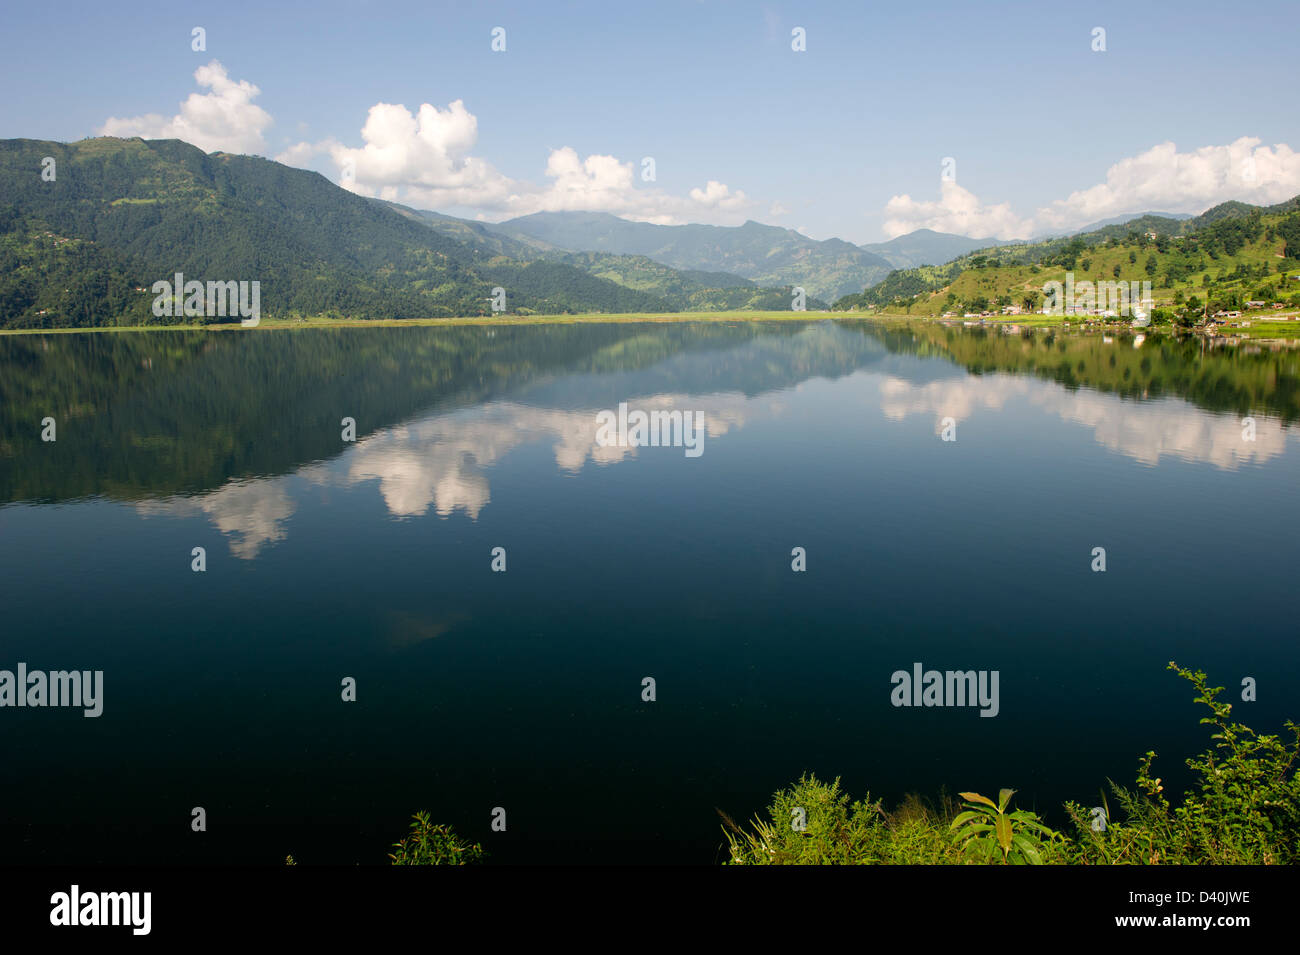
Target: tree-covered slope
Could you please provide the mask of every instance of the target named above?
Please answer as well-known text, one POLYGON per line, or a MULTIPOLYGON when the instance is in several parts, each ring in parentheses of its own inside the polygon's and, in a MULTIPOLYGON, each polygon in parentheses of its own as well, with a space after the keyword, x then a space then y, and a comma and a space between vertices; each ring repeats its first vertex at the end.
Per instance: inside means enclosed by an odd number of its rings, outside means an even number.
MULTIPOLYGON (((792 308, 792 286, 763 287, 748 279, 732 273, 672 267, 642 255, 601 252, 571 252, 527 235, 516 238, 485 224, 425 210, 416 210, 388 203, 400 213, 441 233, 494 257, 519 261, 537 260, 574 267, 588 274, 655 297, 661 303, 652 308, 679 311, 785 310, 792 308)), ((826 303, 815 297, 807 298, 806 308, 813 309, 827 308, 826 303)))
POLYGON ((606 213, 544 212, 509 220, 490 228, 513 238, 577 252, 596 252, 644 256, 673 268, 736 274, 763 286, 804 288, 809 296, 834 298, 860 289, 886 276, 893 266, 881 256, 838 239, 816 241, 794 231, 750 221, 737 228, 696 224, 672 226, 630 221, 606 213))
POLYGON ((1300 307, 1300 198, 1264 208, 1237 202, 1224 203, 1194 218, 1178 220, 1150 215, 1075 236, 978 250, 942 266, 899 270, 863 292, 837 300, 835 309, 879 309, 921 316, 987 311, 1011 304, 1032 311, 1043 304, 1041 291, 1048 281, 1061 281, 1072 273, 1074 282, 1150 282, 1154 303, 1167 317, 1189 322, 1198 313, 1243 309, 1250 300, 1300 307))
POLYGON ((492 288, 505 287, 507 311, 672 311, 659 295, 633 290, 558 263, 525 264, 477 243, 462 242, 383 204, 350 193, 317 174, 254 157, 204 152, 180 141, 101 138, 68 144, 28 140, 0 141, 0 327, 37 327, 174 322, 152 315, 152 283, 182 273, 188 281, 258 281, 263 315, 340 315, 365 318, 445 317, 489 313, 492 288), (55 160, 53 180, 41 177, 45 156, 55 160))
POLYGON ((912 268, 923 265, 941 265, 976 249, 1008 244, 994 239, 978 239, 922 228, 882 243, 863 244, 859 247, 885 258, 896 269, 912 268))

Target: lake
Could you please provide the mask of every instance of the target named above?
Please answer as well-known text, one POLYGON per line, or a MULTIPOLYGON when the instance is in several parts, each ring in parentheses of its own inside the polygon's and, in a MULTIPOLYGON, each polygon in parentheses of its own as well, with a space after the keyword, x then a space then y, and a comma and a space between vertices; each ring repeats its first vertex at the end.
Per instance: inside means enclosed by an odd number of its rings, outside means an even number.
POLYGON ((744 821, 805 770, 892 803, 909 793, 1017 788, 1017 803, 1063 826, 1062 801, 1097 805, 1108 778, 1131 786, 1140 754, 1153 749, 1167 789, 1187 779, 1181 762, 1210 743, 1188 685, 1164 668, 1169 660, 1206 671, 1244 722, 1268 733, 1300 714, 1300 658, 1294 647, 1300 361, 1295 351, 1065 334, 821 321, 165 332, 0 337, 0 589, 5 611, 0 669, 103 671, 99 717, 74 707, 0 707, 2 862, 259 863, 380 863, 417 809, 484 845, 490 862, 714 863, 726 857, 717 810, 744 821), (895 674, 932 670, 997 674, 996 705, 897 705, 895 674), (695 455, 666 433, 660 447, 610 443, 597 416, 690 411, 702 437, 695 455), (206 810, 207 833, 191 832, 192 808, 206 810), (1242 679, 1257 680, 1258 701, 1241 702, 1242 679), (506 810, 506 832, 491 829, 494 808, 506 810))

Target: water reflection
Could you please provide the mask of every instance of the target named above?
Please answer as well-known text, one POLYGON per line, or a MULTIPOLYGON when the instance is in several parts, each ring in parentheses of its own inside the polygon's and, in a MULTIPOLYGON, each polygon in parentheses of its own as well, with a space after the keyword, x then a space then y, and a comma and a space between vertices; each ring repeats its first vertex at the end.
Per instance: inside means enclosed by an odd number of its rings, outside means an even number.
POLYGON ((1154 468, 1164 455, 1232 471, 1246 464, 1260 464, 1285 453, 1289 429, 1275 418, 1256 418, 1253 441, 1243 438, 1243 423, 1240 417, 1205 412, 1178 399, 1140 402, 1088 391, 1072 391, 1054 383, 1005 375, 997 375, 915 384, 893 375, 880 382, 880 409, 887 419, 901 420, 913 415, 934 416, 934 434, 940 434, 944 416, 961 423, 981 412, 999 412, 1013 401, 1024 401, 1062 419, 1091 429, 1096 443, 1154 468))
MULTIPOLYGON (((699 468, 709 469, 708 445, 753 423, 812 413, 849 424, 863 414, 939 432, 944 416, 960 422, 1004 415, 1014 403, 1090 431, 1096 445, 1151 468, 1173 458, 1223 470, 1262 465, 1285 455, 1290 422, 1300 419, 1300 361, 1294 352, 1248 353, 1156 338, 1138 349, 1117 347, 1094 336, 996 334, 931 325, 883 327, 860 321, 806 323, 637 325, 311 331, 290 335, 209 335, 198 333, 0 339, 0 502, 54 502, 100 495, 132 503, 142 516, 206 517, 229 541, 233 555, 249 561, 286 537, 301 494, 313 487, 358 489, 374 484, 393 518, 464 515, 476 522, 491 503, 493 473, 520 447, 543 442, 564 474, 634 461, 651 451, 596 443, 597 412, 624 401, 643 410, 688 410, 701 414, 707 445, 699 468), (37 423, 48 413, 60 421, 58 444, 41 443, 37 423), (811 406, 801 387, 816 381, 831 389, 831 404, 811 406), (338 424, 343 414, 357 418, 360 437, 355 444, 341 443, 338 424), (1254 441, 1242 437, 1244 416, 1255 418, 1254 441)), ((777 435, 757 458, 779 466, 791 435, 777 435)))
POLYGON ((220 489, 200 495, 144 501, 135 505, 137 512, 146 517, 188 517, 200 514, 207 516, 219 531, 228 538, 232 555, 242 559, 254 560, 265 545, 283 540, 287 534, 286 525, 296 510, 296 504, 288 486, 288 479, 264 480, 235 480, 220 489))
MULTIPOLYGON (((431 414, 365 437, 330 461, 314 463, 290 474, 268 478, 234 480, 213 491, 136 503, 140 515, 182 517, 204 514, 229 541, 232 556, 252 560, 267 546, 284 540, 300 494, 312 488, 358 489, 375 483, 389 516, 399 519, 463 514, 475 522, 492 501, 491 473, 520 448, 535 443, 549 444, 557 470, 573 474, 587 466, 612 467, 647 454, 676 454, 675 449, 602 446, 596 442, 597 408, 565 409, 494 400, 478 406, 431 414)), ((1168 456, 1230 470, 1279 458, 1287 449, 1288 428, 1276 419, 1259 417, 1254 441, 1243 440, 1241 421, 1234 416, 1208 413, 1176 398, 1142 402, 1096 392, 1071 390, 1053 382, 1002 374, 923 380, 927 360, 911 360, 916 380, 894 372, 861 371, 829 383, 835 406, 848 415, 871 405, 884 420, 902 422, 922 417, 937 436, 945 416, 962 423, 984 415, 999 415, 1017 403, 1090 430, 1097 445, 1153 468, 1168 456)), ((650 410, 693 410, 701 416, 708 445, 754 422, 775 420, 801 406, 803 387, 796 386, 768 394, 662 394, 624 397, 630 406, 650 410)))
MULTIPOLYGON (((253 560, 264 546, 284 539, 295 508, 295 487, 355 488, 375 481, 390 517, 418 518, 432 510, 442 518, 459 511, 475 521, 492 499, 487 470, 501 463, 510 453, 532 442, 550 443, 557 469, 573 474, 589 463, 606 467, 649 453, 674 453, 674 449, 599 445, 596 439, 596 409, 569 410, 528 406, 511 402, 494 402, 477 407, 433 415, 365 437, 329 464, 315 464, 281 477, 234 481, 212 492, 140 502, 134 506, 142 516, 188 517, 203 513, 229 539, 232 556, 253 560)), ((766 397, 752 399, 736 394, 691 396, 662 394, 628 398, 629 404, 643 410, 691 410, 697 413, 707 441, 717 440, 755 416, 769 415, 781 407, 766 397)))

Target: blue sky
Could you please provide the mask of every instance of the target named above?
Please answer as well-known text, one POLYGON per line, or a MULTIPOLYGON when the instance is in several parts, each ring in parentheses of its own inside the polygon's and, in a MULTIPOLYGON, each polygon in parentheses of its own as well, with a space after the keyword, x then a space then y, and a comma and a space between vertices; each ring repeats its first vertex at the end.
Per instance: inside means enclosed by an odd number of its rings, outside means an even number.
POLYGON ((134 3, 127 12, 96 3, 10 4, 0 34, 0 136, 71 141, 99 133, 177 135, 209 148, 254 152, 313 168, 355 190, 462 215, 496 219, 551 208, 601 209, 650 221, 767 222, 864 243, 921 225, 970 234, 1012 237, 1148 209, 1194 212, 1225 198, 1275 202, 1300 192, 1295 49, 1300 6, 1294 3, 937 3, 331 3, 294 5, 134 3), (506 51, 491 51, 491 30, 506 28, 506 51), (190 49, 194 26, 206 29, 206 51, 190 49), (363 132, 377 104, 403 105, 406 113, 386 110, 363 132), (955 181, 941 182, 942 158, 955 158, 955 181), (793 28, 806 30, 806 51, 791 50, 793 28), (1093 28, 1105 28, 1106 52, 1094 52, 1093 28), (654 181, 642 179, 643 157, 654 157, 654 181), (180 104, 193 94, 206 97, 187 115, 180 104), (197 84, 194 71, 211 64, 207 86, 197 84))

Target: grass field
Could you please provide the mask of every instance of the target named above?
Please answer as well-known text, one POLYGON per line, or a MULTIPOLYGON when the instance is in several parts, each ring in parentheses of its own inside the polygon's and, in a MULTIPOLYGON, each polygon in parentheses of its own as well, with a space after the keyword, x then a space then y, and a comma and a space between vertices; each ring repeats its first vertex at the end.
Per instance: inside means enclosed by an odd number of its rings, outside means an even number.
POLYGON ((82 328, 22 329, 0 329, 0 335, 41 334, 57 334, 87 332, 140 332, 170 330, 248 331, 252 330, 335 327, 400 327, 423 326, 500 326, 589 323, 703 322, 804 321, 850 317, 843 313, 824 311, 745 311, 723 312, 627 313, 595 313, 519 316, 514 315, 447 318, 379 320, 314 318, 288 320, 265 318, 254 329, 246 329, 234 322, 216 324, 132 325, 82 328))
MULTIPOLYGON (((1167 322, 1135 330, 1127 320, 1108 320, 1093 317, 1090 323, 1082 316, 1047 316, 1036 314, 1023 316, 999 316, 985 319, 985 327, 1016 325, 1022 328, 1062 328, 1069 327, 1076 330, 1089 330, 1108 334, 1123 331, 1141 332, 1146 334, 1174 332, 1173 326, 1167 322)), ((1218 326, 1216 335, 1248 339, 1281 339, 1300 340, 1300 321, 1275 320, 1270 313, 1255 313, 1261 317, 1244 316, 1243 320, 1251 323, 1247 328, 1218 326)), ((959 324, 977 320, 958 318, 943 319, 906 313, 883 312, 849 313, 864 320, 902 323, 913 322, 946 322, 959 324)), ((1191 330, 1183 328, 1178 330, 1187 335, 1191 330)), ((847 313, 832 313, 837 317, 847 313)))
MULTIPOLYGON (((0 329, 0 335, 62 334, 89 332, 101 333, 200 330, 217 332, 346 327, 474 326, 508 326, 554 324, 581 324, 795 321, 869 321, 881 324, 901 324, 939 320, 930 316, 895 312, 793 311, 743 311, 721 312, 625 313, 596 313, 520 316, 474 316, 454 318, 382 320, 316 318, 306 319, 264 319, 252 330, 233 322, 216 324, 131 325, 81 328, 27 329, 0 329)), ((1222 328, 1219 334, 1246 339, 1277 339, 1300 340, 1300 321, 1274 321, 1246 316, 1250 328, 1222 328)), ((986 318, 986 327, 1016 325, 1022 328, 1065 328, 1067 319, 1059 316, 1026 315, 986 318)), ((1089 327, 1078 317, 1071 317, 1068 327, 1107 333, 1130 330, 1127 321, 1104 322, 1096 321, 1089 327)), ((1141 330, 1148 334, 1172 331, 1171 326, 1165 324, 1141 330)), ((944 321, 961 323, 967 319, 948 319, 944 321)))

